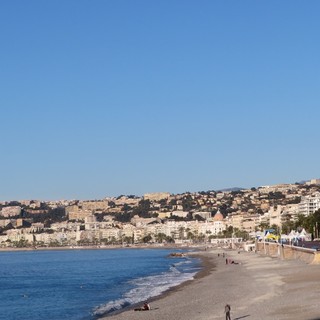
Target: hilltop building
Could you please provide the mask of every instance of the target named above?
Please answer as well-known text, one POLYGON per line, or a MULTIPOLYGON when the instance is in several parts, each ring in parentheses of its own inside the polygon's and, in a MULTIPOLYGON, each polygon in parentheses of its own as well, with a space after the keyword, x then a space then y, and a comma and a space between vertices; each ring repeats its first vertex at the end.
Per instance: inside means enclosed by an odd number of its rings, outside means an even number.
POLYGON ((320 185, 320 179, 311 179, 311 180, 305 183, 308 185, 320 185))
POLYGON ((144 199, 146 200, 155 201, 159 201, 164 199, 168 199, 170 197, 170 193, 166 192, 161 192, 157 193, 148 193, 143 196, 144 199))

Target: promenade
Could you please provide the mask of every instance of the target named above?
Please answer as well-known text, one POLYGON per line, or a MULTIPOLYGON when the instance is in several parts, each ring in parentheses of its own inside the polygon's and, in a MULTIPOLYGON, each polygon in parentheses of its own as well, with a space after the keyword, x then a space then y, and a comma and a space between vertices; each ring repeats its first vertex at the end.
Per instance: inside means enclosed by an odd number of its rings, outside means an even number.
POLYGON ((121 320, 127 319, 136 320, 152 319, 157 320, 194 320, 225 319, 224 308, 226 303, 231 304, 231 313, 232 319, 265 320, 311 320, 320 319, 320 309, 318 301, 320 290, 319 284, 320 276, 320 265, 309 265, 299 260, 282 260, 252 253, 224 250, 209 250, 197 253, 203 257, 205 268, 195 280, 178 287, 162 296, 157 298, 150 302, 152 310, 141 312, 135 312, 131 309, 104 319, 121 320), (233 260, 238 264, 226 264, 226 258, 233 260), (221 256, 224 251, 226 257, 221 256))

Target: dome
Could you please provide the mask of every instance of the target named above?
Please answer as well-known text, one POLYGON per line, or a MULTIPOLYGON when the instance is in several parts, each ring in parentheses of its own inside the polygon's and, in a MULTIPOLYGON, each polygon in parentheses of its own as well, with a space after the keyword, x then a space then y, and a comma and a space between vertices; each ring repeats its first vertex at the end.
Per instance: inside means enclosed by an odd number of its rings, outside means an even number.
POLYGON ((213 219, 215 221, 220 221, 224 220, 224 218, 222 214, 221 214, 219 210, 214 216, 213 219))

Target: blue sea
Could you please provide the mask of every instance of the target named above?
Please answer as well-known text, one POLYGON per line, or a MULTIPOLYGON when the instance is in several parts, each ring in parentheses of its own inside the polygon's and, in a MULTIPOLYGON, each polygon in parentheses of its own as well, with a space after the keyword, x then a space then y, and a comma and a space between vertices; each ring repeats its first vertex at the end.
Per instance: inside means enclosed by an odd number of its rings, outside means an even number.
POLYGON ((186 257, 182 258, 168 256, 173 251, 178 251, 170 249, 131 249, 39 251, 0 252, 0 318, 8 320, 59 320, 63 319, 76 320, 93 320, 134 304, 142 302, 160 294, 172 287, 191 279, 202 267, 198 259, 186 257))

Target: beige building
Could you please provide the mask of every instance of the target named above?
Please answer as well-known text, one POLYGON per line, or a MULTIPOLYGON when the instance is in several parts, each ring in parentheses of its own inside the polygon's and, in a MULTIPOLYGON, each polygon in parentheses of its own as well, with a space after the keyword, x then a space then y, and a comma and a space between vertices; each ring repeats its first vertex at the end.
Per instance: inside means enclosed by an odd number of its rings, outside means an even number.
POLYGON ((83 201, 78 204, 78 205, 82 210, 87 211, 93 211, 91 212, 100 211, 104 211, 108 209, 109 207, 108 201, 107 201, 101 200, 103 201, 83 201))
POLYGON ((320 179, 312 179, 305 184, 309 185, 320 185, 320 179))
POLYGON ((230 225, 234 228, 236 228, 240 230, 242 230, 242 226, 243 216, 242 214, 232 214, 234 215, 229 215, 228 218, 228 225, 230 225))
POLYGON ((3 227, 1 228, 5 227, 11 223, 15 223, 13 224, 16 225, 16 220, 12 221, 14 220, 8 219, 3 219, 5 220, 0 219, 0 227, 3 227))
POLYGON ((66 207, 66 213, 68 217, 68 220, 84 220, 87 216, 91 216, 92 214, 92 210, 83 210, 81 206, 80 208, 78 205, 74 205, 66 207))
POLYGON ((259 217, 258 217, 255 215, 251 215, 243 217, 242 224, 242 229, 239 229, 245 231, 249 233, 255 231, 256 227, 258 226, 260 222, 259 217))
POLYGON ((201 211, 199 212, 194 212, 193 215, 194 218, 197 214, 198 215, 204 219, 206 220, 210 220, 211 218, 211 212, 201 211))
POLYGON ((0 210, 0 215, 4 217, 8 217, 19 216, 21 213, 21 207, 19 206, 9 206, 7 207, 3 207, 1 211, 0 210))
POLYGON ((245 231, 249 233, 253 231, 255 231, 256 227, 261 223, 261 216, 256 214, 241 213, 243 214, 232 215, 228 217, 228 225, 230 225, 234 228, 236 228, 240 230, 245 231))
POLYGON ((298 186, 294 184, 277 184, 279 185, 265 186, 259 187, 258 190, 261 193, 278 192, 284 192, 284 193, 289 191, 290 190, 294 190, 298 188, 298 186))
POLYGON ((276 207, 271 207, 269 211, 268 210, 269 220, 269 224, 270 226, 275 225, 279 227, 281 227, 282 223, 282 219, 281 218, 283 211, 283 207, 279 205, 276 207))
POLYGON ((162 192, 158 193, 148 193, 143 196, 144 199, 146 200, 155 201, 159 201, 163 199, 168 199, 170 197, 170 193, 166 192, 162 192))

